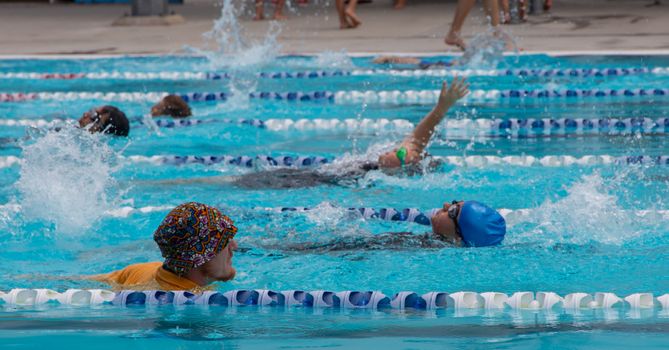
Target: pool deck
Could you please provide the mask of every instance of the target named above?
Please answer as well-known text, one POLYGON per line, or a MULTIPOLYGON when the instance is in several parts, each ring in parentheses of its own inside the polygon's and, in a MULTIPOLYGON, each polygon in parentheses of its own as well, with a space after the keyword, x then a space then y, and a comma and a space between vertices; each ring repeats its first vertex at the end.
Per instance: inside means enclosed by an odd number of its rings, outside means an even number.
MULTIPOLYGON (((185 18, 185 23, 167 26, 124 27, 112 26, 112 22, 130 10, 129 5, 91 5, 28 3, 0 3, 0 55, 145 54, 168 54, 183 53, 184 46, 201 47, 206 43, 201 34, 211 29, 212 23, 220 14, 220 7, 210 0, 186 0, 186 5, 175 5, 170 8, 185 18)), ((390 0, 376 0, 371 4, 359 5, 357 11, 364 24, 355 30, 339 30, 337 16, 333 6, 318 6, 296 7, 287 11, 289 19, 285 21, 279 38, 283 53, 312 53, 345 50, 349 52, 418 52, 431 54, 457 52, 454 48, 445 46, 442 40, 450 24, 455 6, 455 1, 427 0, 410 1, 404 10, 393 10, 390 0)), ((669 52, 669 1, 664 0, 661 6, 648 6, 652 0, 555 0, 551 13, 531 16, 527 23, 505 26, 506 30, 515 36, 522 51, 586 51, 609 52, 628 51, 669 52)), ((253 22, 248 8, 242 16, 242 24, 248 36, 259 40, 265 35, 269 21, 253 22)), ((470 14, 463 31, 465 40, 485 29, 483 12, 478 7, 470 14)))

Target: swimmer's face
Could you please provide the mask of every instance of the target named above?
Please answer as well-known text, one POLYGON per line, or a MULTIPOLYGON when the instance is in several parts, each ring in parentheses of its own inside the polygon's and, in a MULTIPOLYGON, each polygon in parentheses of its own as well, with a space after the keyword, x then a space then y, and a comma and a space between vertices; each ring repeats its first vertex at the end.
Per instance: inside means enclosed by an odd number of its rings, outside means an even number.
POLYGON ((165 104, 163 100, 151 107, 151 115, 154 117, 161 116, 165 114, 165 104))
POLYGON ((236 271, 232 264, 232 259, 234 252, 238 246, 236 241, 233 238, 226 247, 217 255, 214 258, 203 265, 203 271, 209 281, 228 281, 233 279, 236 275, 236 271))
POLYGON ((80 127, 83 128, 87 126, 92 123, 96 122, 99 118, 99 115, 101 111, 101 108, 94 108, 84 113, 80 119, 78 121, 80 127))
POLYGON ((456 231, 456 226, 454 220, 449 217, 448 212, 449 208, 454 205, 458 206, 457 216, 458 220, 460 215, 460 209, 465 202, 461 201, 454 204, 448 203, 444 203, 443 208, 438 211, 432 218, 432 228, 433 232, 445 240, 456 245, 461 245, 462 239, 460 235, 456 231))
MULTIPOLYGON (((378 162, 380 169, 385 169, 400 168, 402 165, 397 155, 397 149, 392 150, 394 151, 387 152, 378 157, 378 162)), ((422 157, 409 147, 407 147, 407 152, 405 160, 405 165, 416 164, 420 162, 422 157)))
POLYGON ((397 168, 401 167, 401 163, 399 159, 398 159, 396 155, 396 151, 393 151, 382 154, 378 159, 379 167, 388 169, 389 168, 397 168))

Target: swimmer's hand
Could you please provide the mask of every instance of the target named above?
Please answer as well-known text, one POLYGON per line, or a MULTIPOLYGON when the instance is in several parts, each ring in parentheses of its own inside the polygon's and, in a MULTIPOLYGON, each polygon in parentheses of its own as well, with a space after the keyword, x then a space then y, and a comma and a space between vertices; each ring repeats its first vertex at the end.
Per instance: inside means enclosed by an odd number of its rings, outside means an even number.
POLYGON ((465 78, 460 78, 456 76, 453 80, 449 86, 447 82, 443 82, 441 91, 437 105, 438 110, 444 113, 458 100, 465 96, 469 93, 469 84, 465 78))

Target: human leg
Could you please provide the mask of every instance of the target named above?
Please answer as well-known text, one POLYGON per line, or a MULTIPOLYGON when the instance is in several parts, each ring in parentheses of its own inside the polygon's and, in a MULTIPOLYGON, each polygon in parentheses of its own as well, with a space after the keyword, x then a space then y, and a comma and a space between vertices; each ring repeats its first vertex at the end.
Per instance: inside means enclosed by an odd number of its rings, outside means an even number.
POLYGON ((460 36, 461 29, 470 11, 474 5, 476 0, 459 0, 456 9, 451 27, 444 41, 448 45, 458 46, 463 51, 466 47, 464 42, 460 36))
POLYGON ((362 23, 360 19, 356 16, 355 10, 357 6, 358 0, 349 0, 349 3, 347 7, 345 12, 348 19, 354 28, 358 26, 362 23))
POLYGON ((283 14, 283 10, 285 6, 285 1, 287 0, 278 0, 275 5, 274 17, 274 20, 284 20, 288 18, 283 14))
POLYGON ((252 19, 257 20, 263 20, 264 18, 264 1, 262 0, 255 0, 255 9, 256 13, 254 18, 252 19))
POLYGON ((335 3, 336 8, 338 13, 340 25, 340 29, 345 29, 352 28, 351 24, 347 20, 345 11, 346 9, 345 4, 345 0, 336 0, 335 3))

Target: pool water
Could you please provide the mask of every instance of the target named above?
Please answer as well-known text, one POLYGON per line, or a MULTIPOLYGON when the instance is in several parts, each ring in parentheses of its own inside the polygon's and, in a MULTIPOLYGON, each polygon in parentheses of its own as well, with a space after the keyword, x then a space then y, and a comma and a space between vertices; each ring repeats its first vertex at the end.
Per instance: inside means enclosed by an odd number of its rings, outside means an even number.
MULTIPOLYGON (((0 291, 15 288, 99 288, 103 285, 70 277, 107 272, 135 263, 161 259, 151 235, 170 207, 190 200, 220 206, 237 224, 240 249, 233 259, 239 275, 232 282, 215 284, 216 289, 378 290, 390 295, 401 290, 427 291, 552 291, 562 295, 574 292, 613 292, 621 296, 643 291, 659 296, 669 291, 669 210, 666 165, 605 163, 525 166, 521 163, 474 165, 445 164, 435 170, 413 176, 390 176, 374 170, 360 179, 340 184, 288 189, 245 189, 230 183, 207 184, 188 180, 225 175, 240 175, 264 170, 220 163, 175 165, 132 161, 131 156, 179 155, 184 156, 315 156, 330 160, 374 159, 379 151, 402 139, 408 128, 373 128, 373 123, 355 128, 260 128, 245 124, 214 122, 179 128, 148 127, 137 121, 151 109, 152 100, 108 101, 77 98, 0 102, 0 264, 0 291), (501 247, 426 249, 407 245, 370 250, 358 249, 328 250, 338 242, 360 240, 386 232, 429 233, 429 227, 410 223, 363 219, 349 215, 348 207, 433 209, 454 199, 477 199, 499 209, 524 210, 526 215, 507 217, 508 233, 501 247), (77 117, 100 104, 115 104, 134 120, 128 139, 84 134, 72 128, 33 127, 6 122, 14 120, 26 124, 77 117), (309 212, 277 212, 264 208, 311 207, 309 212), (289 248, 302 244, 322 247, 304 251, 289 248)), ((587 343, 593 348, 667 348, 667 310, 621 310, 574 313, 419 311, 264 310, 253 308, 121 308, 115 307, 26 309, 4 306, 0 323, 0 343, 19 348, 76 346, 157 348, 166 346, 243 347, 313 346, 419 348, 454 346, 533 348, 540 347, 575 348, 587 343)), ((233 79, 45 79, 18 77, 9 73, 192 72, 223 71, 202 58, 178 56, 83 59, 0 59, 0 93, 65 92, 234 92, 226 101, 196 101, 191 104, 195 120, 254 119, 260 120, 339 119, 405 120, 415 125, 434 105, 428 101, 353 102, 337 100, 295 101, 243 98, 250 92, 436 90, 447 77, 390 73, 416 70, 410 66, 373 66, 370 57, 327 56, 283 56, 259 68, 232 71, 233 79), (258 78, 258 72, 348 71, 378 69, 370 74, 299 78, 258 78)), ((669 147, 664 130, 504 132, 473 127, 460 129, 447 127, 477 119, 544 118, 598 120, 604 118, 669 118, 669 96, 465 99, 452 108, 428 150, 436 157, 505 156, 667 156, 669 147)), ((599 76, 470 76, 471 90, 664 89, 669 85, 669 73, 653 72, 599 76)), ((669 68, 669 56, 573 56, 510 55, 476 69, 546 69, 669 68)))

